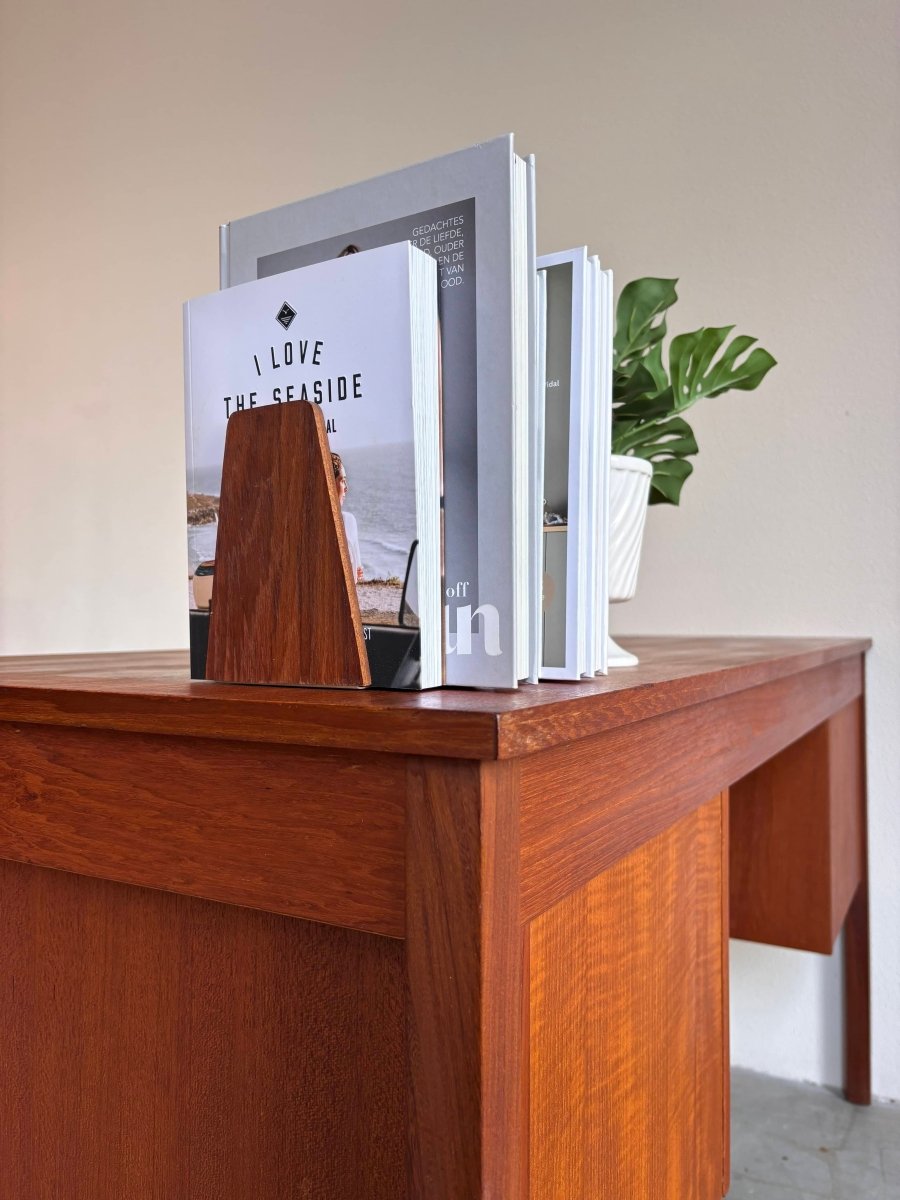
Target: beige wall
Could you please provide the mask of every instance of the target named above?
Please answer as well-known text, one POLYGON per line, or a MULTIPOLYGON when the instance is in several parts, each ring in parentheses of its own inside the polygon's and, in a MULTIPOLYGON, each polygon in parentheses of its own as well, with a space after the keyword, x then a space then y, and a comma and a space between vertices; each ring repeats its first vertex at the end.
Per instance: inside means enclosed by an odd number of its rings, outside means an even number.
MULTIPOLYGON (((676 326, 735 321, 771 349, 781 363, 759 394, 708 402, 696 422, 703 452, 680 511, 653 510, 638 599, 615 615, 617 628, 658 632, 872 634, 877 642, 870 662, 876 1092, 900 1097, 900 911, 896 867, 900 838, 898 472, 898 58, 894 0, 792 0, 493 4, 361 3, 124 3, 3 0, 0 58, 0 264, 3 304, 0 430, 0 653, 185 645, 180 301, 215 288, 218 222, 442 152, 512 128, 539 160, 539 246, 544 252, 589 240, 622 281, 647 272, 682 277, 676 326)), ((733 1037, 737 1061, 779 1073, 832 1081, 837 1079, 838 979, 833 966, 804 955, 735 945, 733 1037)))

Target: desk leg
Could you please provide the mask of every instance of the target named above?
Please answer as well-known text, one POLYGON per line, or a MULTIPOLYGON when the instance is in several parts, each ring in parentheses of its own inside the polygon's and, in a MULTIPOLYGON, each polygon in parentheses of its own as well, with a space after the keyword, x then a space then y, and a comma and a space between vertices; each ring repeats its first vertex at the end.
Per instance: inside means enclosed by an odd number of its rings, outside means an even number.
POLYGON ((409 766, 407 797, 407 893, 408 1053, 410 1093, 408 1157, 408 1200, 527 1200, 528 1190, 525 970, 525 940, 519 917, 518 768, 515 764, 416 759, 409 766))
POLYGON ((843 970, 844 974, 845 1009, 844 1050, 844 1093, 847 1100, 858 1105, 871 1104, 870 1037, 870 983, 868 889, 865 879, 858 888, 844 924, 843 970))
POLYGON ((731 936, 830 955, 841 927, 844 931, 845 1049, 845 1096, 854 1103, 870 1104, 870 1005, 864 700, 862 695, 733 786, 731 792, 730 886, 731 936))
POLYGON ((861 878, 849 908, 844 924, 843 962, 845 1010, 844 1049, 844 1093, 848 1101, 860 1105, 871 1105, 870 984, 868 885, 867 794, 865 700, 863 695, 856 708, 856 737, 859 750, 860 810, 861 878))

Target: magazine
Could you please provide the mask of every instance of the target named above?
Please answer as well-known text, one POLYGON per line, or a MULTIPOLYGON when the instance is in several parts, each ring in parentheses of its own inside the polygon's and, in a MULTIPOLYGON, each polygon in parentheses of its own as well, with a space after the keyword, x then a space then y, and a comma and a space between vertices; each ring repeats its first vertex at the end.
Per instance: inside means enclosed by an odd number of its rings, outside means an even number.
POLYGON ((514 151, 511 134, 449 155, 325 194, 231 222, 220 230, 220 279, 223 290, 358 250, 409 240, 437 261, 442 377, 444 508, 445 681, 455 685, 512 688, 528 674, 529 589, 528 584, 528 513, 529 391, 536 383, 530 364, 534 311, 533 170, 514 151))
MULTIPOLYGON (((232 415, 275 404, 313 403, 323 414, 351 572, 374 686, 414 688, 439 686, 442 680, 440 489, 440 432, 438 382, 437 272, 434 260, 405 242, 297 269, 190 301, 184 306, 188 537, 193 676, 205 677, 204 651, 210 604, 214 605, 217 520, 227 422, 232 415)), ((303 623, 303 613, 284 612, 282 620, 303 623)))

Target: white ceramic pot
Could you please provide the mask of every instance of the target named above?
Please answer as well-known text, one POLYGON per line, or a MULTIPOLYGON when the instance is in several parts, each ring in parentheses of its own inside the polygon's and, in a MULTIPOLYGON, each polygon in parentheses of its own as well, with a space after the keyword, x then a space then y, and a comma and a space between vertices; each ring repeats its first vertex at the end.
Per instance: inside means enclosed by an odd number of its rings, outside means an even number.
MULTIPOLYGON (((627 601, 635 595, 653 465, 641 459, 623 455, 612 455, 610 475, 610 541, 609 564, 609 598, 612 603, 627 601)), ((637 665, 637 657, 622 649, 610 637, 608 647, 609 666, 637 665)))

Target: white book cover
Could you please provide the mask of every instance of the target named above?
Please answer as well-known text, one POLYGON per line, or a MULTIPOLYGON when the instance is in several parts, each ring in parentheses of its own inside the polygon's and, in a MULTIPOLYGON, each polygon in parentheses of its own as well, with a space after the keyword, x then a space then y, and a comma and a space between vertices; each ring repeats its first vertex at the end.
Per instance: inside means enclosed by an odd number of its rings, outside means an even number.
POLYGON ((582 674, 592 676, 596 669, 599 635, 599 616, 595 601, 598 583, 599 548, 597 542, 600 464, 599 451, 601 437, 600 424, 600 292, 599 261, 596 256, 589 256, 587 277, 589 312, 587 344, 587 381, 585 392, 588 464, 587 505, 586 570, 585 657, 582 674))
POLYGON ((544 557, 544 618, 541 679, 579 679, 585 667, 585 628, 587 609, 586 548, 590 523, 588 487, 588 434, 586 405, 589 303, 587 283, 588 266, 586 246, 538 258, 538 266, 546 279, 546 370, 544 428, 544 504, 543 527, 544 557))
POLYGON ((598 504, 597 543, 600 553, 597 580, 597 610, 600 616, 598 674, 608 674, 610 513, 610 459, 612 451, 612 415, 613 349, 615 318, 613 273, 611 269, 601 269, 600 371, 600 426, 601 442, 599 450, 600 474, 600 492, 598 504))
POLYGON ((543 353, 540 347, 544 326, 540 294, 543 288, 543 277, 536 271, 536 181, 535 158, 531 154, 527 159, 528 237, 526 267, 528 275, 529 325, 529 368, 527 438, 527 466, 524 495, 521 506, 526 515, 524 530, 527 546, 525 591, 527 595, 526 654, 523 675, 528 682, 537 684, 539 677, 542 624, 542 589, 543 563, 541 530, 543 503, 543 353))
MULTIPOLYGON (((440 468, 436 274, 435 262, 404 242, 296 270, 188 301, 184 306, 187 489, 192 658, 192 675, 202 678, 205 635, 214 583, 217 522, 226 427, 232 413, 274 404, 310 402, 322 408, 333 463, 374 686, 417 687, 441 684, 440 468)), ((302 620, 302 614, 286 614, 285 619, 302 620)))
POLYGON ((518 624, 527 618, 528 599, 521 586, 526 514, 516 509, 515 478, 527 440, 528 381, 530 276, 534 268, 533 242, 528 235, 528 206, 533 203, 533 178, 508 135, 468 149, 229 223, 220 233, 220 281, 223 288, 337 257, 350 247, 362 250, 407 239, 434 257, 438 265, 443 419, 446 682, 455 685, 512 688, 527 671, 518 624))
POLYGON ((546 379, 546 275, 539 270, 536 274, 536 325, 534 354, 536 378, 540 381, 541 402, 534 404, 532 411, 532 490, 530 495, 532 544, 530 554, 530 579, 532 623, 528 683, 539 683, 543 653, 544 565, 543 557, 544 535, 543 525, 544 505, 544 456, 545 450, 543 389, 546 379))

